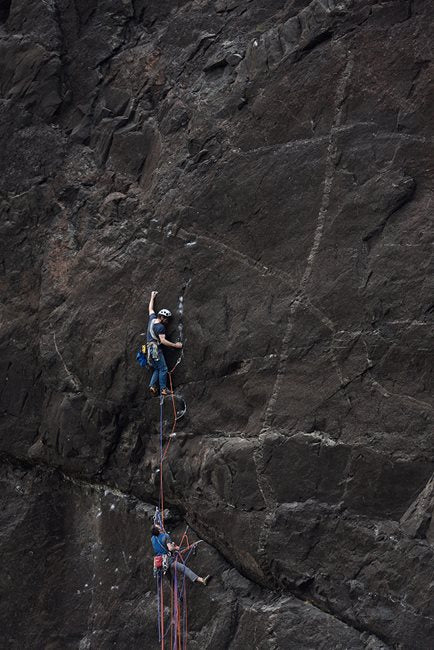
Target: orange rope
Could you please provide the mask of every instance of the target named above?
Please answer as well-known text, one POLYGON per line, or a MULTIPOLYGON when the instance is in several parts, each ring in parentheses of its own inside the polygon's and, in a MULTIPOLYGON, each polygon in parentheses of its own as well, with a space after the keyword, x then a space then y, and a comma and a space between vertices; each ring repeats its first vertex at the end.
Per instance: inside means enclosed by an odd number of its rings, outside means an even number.
POLYGON ((188 546, 187 546, 182 550, 181 555, 185 553, 185 552, 189 550, 197 544, 200 541, 202 540, 197 540, 199 541, 193 543, 188 546))
MULTIPOLYGON (((183 597, 182 601, 185 609, 185 618, 186 622, 185 635, 183 639, 183 631, 181 627, 181 614, 178 599, 178 595, 173 585, 170 585, 171 593, 171 649, 175 641, 176 650, 186 650, 187 646, 187 633, 188 617, 186 595, 186 583, 184 577, 183 586, 183 597), (175 618, 175 608, 176 610, 176 621, 175 618)), ((173 412, 173 422, 170 436, 160 457, 160 511, 161 521, 164 531, 164 492, 163 469, 163 462, 167 456, 172 438, 172 434, 175 432, 177 420, 176 404, 173 389, 172 375, 178 363, 168 372, 173 412)), ((163 581, 161 581, 160 620, 161 650, 164 650, 165 641, 164 632, 164 610, 163 581)), ((195 544, 189 544, 187 533, 188 527, 187 527, 181 539, 179 546, 182 546, 185 538, 187 546, 182 552, 183 553, 191 548, 195 544)), ((172 567, 176 573, 177 559, 172 567)))
MULTIPOLYGON (((163 453, 162 460, 166 458, 172 439, 171 435, 175 432, 177 419, 175 399, 173 389, 172 374, 176 366, 168 373, 170 385, 170 391, 172 403, 174 417, 172 426, 171 433, 167 442, 163 453)), ((160 473, 162 470, 160 466, 160 473)))
MULTIPOLYGON (((169 438, 164 449, 164 451, 160 460, 160 500, 161 520, 164 528, 164 499, 163 476, 163 462, 167 455, 170 445, 172 439, 169 435, 169 438)), ((173 410, 174 416, 172 428, 171 435, 175 432, 177 418, 176 411, 176 406, 173 391, 172 373, 176 367, 176 364, 168 373, 170 385, 170 390, 172 401, 173 410)))

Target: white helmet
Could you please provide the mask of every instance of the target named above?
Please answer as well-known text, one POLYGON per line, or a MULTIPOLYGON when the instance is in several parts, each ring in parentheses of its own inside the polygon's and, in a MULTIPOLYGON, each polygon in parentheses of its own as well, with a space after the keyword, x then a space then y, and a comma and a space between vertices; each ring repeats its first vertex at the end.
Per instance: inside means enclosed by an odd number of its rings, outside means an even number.
POLYGON ((168 318, 172 316, 171 312, 167 309, 162 309, 158 312, 158 316, 168 317, 166 318, 168 318))

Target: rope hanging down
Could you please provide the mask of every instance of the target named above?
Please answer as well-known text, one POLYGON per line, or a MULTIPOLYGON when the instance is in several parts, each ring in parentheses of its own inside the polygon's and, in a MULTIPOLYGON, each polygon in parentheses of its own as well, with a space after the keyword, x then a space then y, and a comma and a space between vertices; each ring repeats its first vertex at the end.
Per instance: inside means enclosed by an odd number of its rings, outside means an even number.
MULTIPOLYGON (((188 526, 181 539, 178 550, 174 551, 175 555, 171 567, 167 569, 170 579, 170 626, 165 625, 164 587, 163 582, 164 573, 162 569, 158 569, 156 573, 158 624, 158 636, 161 650, 165 650, 165 645, 170 629, 170 649, 175 650, 187 650, 188 620, 186 578, 185 573, 182 573, 182 578, 178 579, 177 570, 177 564, 185 565, 196 546, 200 541, 190 544, 187 536, 188 526)), ((159 505, 155 510, 154 521, 165 533, 164 518, 164 486, 163 463, 167 456, 172 441, 174 437, 177 421, 186 413, 186 403, 180 396, 174 396, 172 374, 183 359, 183 350, 173 367, 168 373, 170 389, 170 394, 173 412, 173 422, 166 442, 164 442, 164 421, 163 416, 164 396, 160 396, 159 449, 160 455, 159 472, 160 476, 159 495, 159 505), (175 397, 183 402, 182 410, 177 412, 175 397)), ((180 300, 179 312, 182 317, 182 296, 180 300)), ((180 339, 182 337, 182 322, 179 326, 180 339)))
MULTIPOLYGON (((188 526, 180 540, 179 549, 175 553, 173 564, 168 570, 170 579, 171 602, 170 613, 170 627, 165 626, 163 570, 159 569, 156 574, 157 590, 158 629, 159 641, 161 650, 165 650, 165 642, 170 628, 170 649, 175 650, 187 650, 188 624, 186 577, 184 572, 179 580, 177 565, 181 562, 184 566, 198 543, 190 544, 187 536, 188 526)), ((160 454, 160 483, 159 506, 155 509, 154 522, 165 532, 164 521, 164 495, 163 462, 168 452, 172 437, 169 437, 167 442, 164 446, 163 433, 163 411, 164 397, 160 397, 160 426, 159 430, 160 454)), ((173 402, 174 416, 171 435, 173 434, 176 424, 176 409, 173 402)))

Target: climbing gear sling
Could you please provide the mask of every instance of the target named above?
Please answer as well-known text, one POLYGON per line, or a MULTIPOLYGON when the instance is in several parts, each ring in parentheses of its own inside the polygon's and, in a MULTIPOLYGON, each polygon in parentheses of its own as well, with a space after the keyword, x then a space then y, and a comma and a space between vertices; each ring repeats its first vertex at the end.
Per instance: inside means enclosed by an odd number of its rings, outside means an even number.
POLYGON ((154 361, 159 361, 159 339, 154 330, 154 326, 157 321, 156 317, 150 322, 148 330, 149 335, 152 337, 152 341, 148 341, 147 346, 147 358, 148 364, 152 366, 154 361))
POLYGON ((154 556, 154 561, 153 565, 154 573, 154 577, 156 577, 158 571, 162 571, 162 572, 164 576, 169 568, 169 557, 168 553, 163 555, 158 555, 154 556))

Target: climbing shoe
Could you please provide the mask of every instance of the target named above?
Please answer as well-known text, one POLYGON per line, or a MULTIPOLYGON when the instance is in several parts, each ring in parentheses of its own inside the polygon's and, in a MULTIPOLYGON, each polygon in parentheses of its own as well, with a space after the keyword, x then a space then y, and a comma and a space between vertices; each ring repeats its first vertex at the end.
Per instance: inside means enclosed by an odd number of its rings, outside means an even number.
POLYGON ((158 390, 156 386, 150 386, 149 389, 152 396, 156 396, 158 394, 158 390))
POLYGON ((161 395, 163 396, 167 396, 172 394, 170 390, 166 388, 163 388, 161 391, 161 395))

